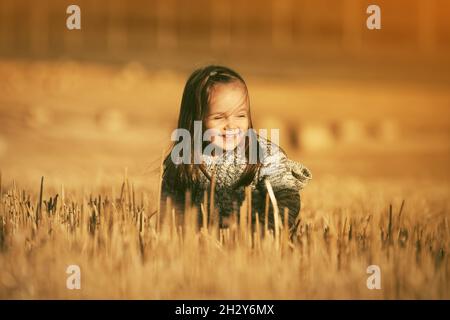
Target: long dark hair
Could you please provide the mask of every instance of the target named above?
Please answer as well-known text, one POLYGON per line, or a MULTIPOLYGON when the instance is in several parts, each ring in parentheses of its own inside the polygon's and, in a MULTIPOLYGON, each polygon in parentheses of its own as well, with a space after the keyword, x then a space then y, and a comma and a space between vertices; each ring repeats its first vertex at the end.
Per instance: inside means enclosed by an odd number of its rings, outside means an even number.
MULTIPOLYGON (((186 83, 184 89, 181 104, 178 122, 178 129, 187 129, 193 138, 194 136, 194 121, 199 121, 203 121, 207 111, 211 92, 214 85, 240 82, 245 90, 247 100, 250 106, 248 91, 245 81, 238 73, 231 69, 223 66, 214 65, 210 65, 205 67, 197 69, 191 74, 186 83)), ((197 185, 199 181, 199 175, 202 173, 211 179, 203 164, 194 164, 194 155, 192 151, 190 164, 175 164, 172 160, 170 155, 175 144, 173 142, 164 161, 164 168, 163 179, 170 183, 176 191, 183 194, 188 190, 193 190, 197 185)), ((245 169, 241 176, 235 184, 234 188, 249 185, 252 181, 261 165, 258 155, 256 161, 249 162, 249 152, 252 143, 258 144, 257 139, 251 139, 246 134, 245 153, 247 164, 245 169)), ((248 126, 249 130, 253 128, 251 117, 250 108, 249 107, 248 116, 249 121, 248 126)), ((191 151, 194 150, 194 139, 191 139, 191 151)), ((253 149, 259 151, 259 144, 253 149)), ((204 130, 202 122, 202 132, 204 130)))

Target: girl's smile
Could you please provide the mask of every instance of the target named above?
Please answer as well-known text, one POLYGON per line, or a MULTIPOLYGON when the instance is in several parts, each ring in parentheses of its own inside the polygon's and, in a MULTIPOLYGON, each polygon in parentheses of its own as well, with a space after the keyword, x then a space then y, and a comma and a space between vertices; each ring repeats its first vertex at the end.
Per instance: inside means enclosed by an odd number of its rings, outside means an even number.
POLYGON ((237 139, 238 139, 245 133, 241 131, 243 130, 238 129, 234 130, 228 130, 224 133, 220 134, 220 138, 221 137, 224 139, 232 139, 230 140, 237 139))

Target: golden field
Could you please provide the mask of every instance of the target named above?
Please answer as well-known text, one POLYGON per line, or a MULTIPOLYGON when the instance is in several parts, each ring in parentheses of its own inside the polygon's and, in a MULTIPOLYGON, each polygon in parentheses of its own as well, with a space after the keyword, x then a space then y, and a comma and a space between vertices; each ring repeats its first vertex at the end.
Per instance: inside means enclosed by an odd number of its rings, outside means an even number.
POLYGON ((261 224, 262 237, 252 234, 245 222, 245 208, 236 217, 236 224, 227 231, 211 228, 196 230, 187 209, 184 227, 178 229, 170 218, 167 224, 158 224, 157 203, 161 156, 175 124, 184 83, 189 72, 149 69, 137 63, 115 66, 68 61, 52 62, 31 62, 4 60, 0 62, 0 196, 0 298, 45 299, 49 298, 222 299, 362 299, 450 299, 449 249, 450 241, 449 224, 450 96, 447 89, 448 80, 427 81, 427 75, 415 75, 423 81, 382 81, 368 77, 363 81, 305 72, 306 78, 246 77, 256 128, 281 128, 281 144, 290 157, 305 164, 313 172, 313 180, 302 192, 302 206, 299 234, 290 242, 282 231, 278 236, 265 230, 261 224), (68 290, 66 268, 73 263, 81 267, 81 290, 68 290), (369 290, 366 285, 369 265, 378 265, 381 270, 381 290, 369 290))
POLYGON ((16 188, 4 193, 2 200, 1 256, 1 298, 42 298, 199 299, 294 299, 387 298, 438 299, 449 298, 449 273, 448 254, 449 236, 447 187, 433 183, 422 185, 427 191, 419 191, 401 184, 377 183, 362 183, 358 181, 337 181, 329 180, 311 188, 305 194, 306 200, 298 236, 291 244, 282 232, 276 239, 270 231, 261 238, 251 234, 246 224, 234 225, 227 231, 218 232, 214 229, 195 231, 188 218, 184 228, 178 228, 170 222, 156 230, 156 214, 150 217, 148 200, 134 197, 135 193, 126 189, 123 195, 113 199, 107 194, 99 194, 97 198, 67 193, 54 208, 48 206, 49 201, 44 202, 40 212, 27 200, 29 195, 16 188), (373 264, 381 266, 382 286, 380 290, 369 290, 366 286, 366 268, 373 264), (81 267, 81 290, 66 289, 66 268, 73 263, 81 267), (408 199, 401 211, 401 196, 408 199), (392 211, 384 204, 394 203, 392 211))

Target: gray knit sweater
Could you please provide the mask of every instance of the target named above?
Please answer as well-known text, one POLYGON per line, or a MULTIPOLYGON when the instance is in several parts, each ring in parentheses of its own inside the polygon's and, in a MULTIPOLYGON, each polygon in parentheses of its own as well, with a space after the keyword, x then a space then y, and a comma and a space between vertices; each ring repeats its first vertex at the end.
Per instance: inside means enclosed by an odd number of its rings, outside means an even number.
MULTIPOLYGON (((285 153, 274 144, 262 137, 258 137, 258 142, 262 150, 264 150, 261 167, 249 185, 252 193, 252 215, 254 220, 258 211, 261 223, 264 223, 265 201, 267 191, 266 180, 270 182, 279 208, 279 214, 283 214, 285 208, 289 210, 288 220, 291 231, 295 231, 296 222, 301 206, 300 191, 312 177, 310 171, 298 162, 288 159, 285 153)), ((205 168, 210 177, 215 176, 215 183, 214 206, 218 210, 221 227, 226 227, 228 218, 234 212, 238 212, 245 197, 245 187, 243 186, 233 189, 233 185, 240 177, 244 171, 246 164, 240 156, 234 151, 229 151, 217 157, 204 156, 205 168)), ((162 184, 162 211, 164 215, 164 206, 168 195, 172 200, 174 206, 178 213, 182 213, 185 201, 184 195, 177 192, 175 186, 164 178, 162 184)), ((200 206, 204 198, 204 192, 208 192, 208 200, 211 187, 211 180, 202 172, 199 185, 194 187, 191 195, 193 204, 200 206)), ((268 222, 269 228, 273 228, 274 223, 273 214, 273 206, 270 205, 268 222)))

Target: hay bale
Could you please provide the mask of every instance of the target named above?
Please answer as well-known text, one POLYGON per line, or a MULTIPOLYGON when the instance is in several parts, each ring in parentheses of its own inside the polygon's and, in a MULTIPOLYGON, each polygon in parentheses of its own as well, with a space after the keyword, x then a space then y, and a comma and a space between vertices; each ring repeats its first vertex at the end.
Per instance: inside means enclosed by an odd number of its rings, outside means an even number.
POLYGON ((127 122, 126 118, 123 113, 116 109, 106 109, 97 114, 96 118, 96 122, 99 127, 103 130, 107 132, 114 133, 123 131, 127 126, 127 122))
POLYGON ((340 121, 338 124, 338 133, 337 135, 339 142, 346 144, 359 144, 364 143, 368 141, 368 134, 366 125, 361 121, 350 119, 348 120, 340 121))
POLYGON ((319 151, 328 149, 334 146, 335 142, 335 139, 329 126, 322 124, 308 124, 301 127, 299 131, 299 136, 298 140, 299 142, 299 146, 302 150, 309 151, 319 151))
POLYGON ((398 140, 399 134, 399 129, 397 123, 394 121, 386 119, 385 119, 375 123, 373 127, 373 136, 377 141, 382 142, 392 142, 398 140))
POLYGON ((126 92, 132 90, 143 83, 147 82, 148 74, 146 68, 141 64, 137 62, 131 62, 124 66, 120 72, 115 75, 112 82, 114 88, 121 91, 126 92))
POLYGON ((52 119, 50 111, 48 106, 42 105, 36 105, 32 106, 26 111, 25 116, 25 122, 29 127, 34 128, 42 128, 50 124, 50 123, 52 119))
POLYGON ((280 118, 276 117, 265 116, 257 119, 256 124, 255 130, 264 137, 268 138, 274 142, 277 143, 275 135, 276 131, 270 131, 273 130, 278 130, 279 139, 278 143, 281 145, 285 145, 289 143, 289 131, 288 124, 280 118), (264 134, 266 129, 266 137, 264 134))

